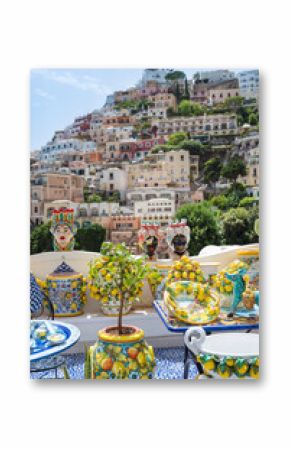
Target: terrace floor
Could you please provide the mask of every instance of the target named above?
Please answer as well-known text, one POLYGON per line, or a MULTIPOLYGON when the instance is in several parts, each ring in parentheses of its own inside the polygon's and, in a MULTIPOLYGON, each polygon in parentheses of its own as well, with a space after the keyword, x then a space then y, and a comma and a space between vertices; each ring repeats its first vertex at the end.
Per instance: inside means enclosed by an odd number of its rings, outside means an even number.
MULTIPOLYGON (((172 348, 159 348, 155 349, 156 364, 155 375, 154 379, 163 380, 167 379, 174 380, 183 379, 183 363, 184 351, 183 347, 174 347, 172 348)), ((84 378, 84 354, 72 354, 64 356, 66 362, 70 377, 73 380, 80 380, 84 378)), ((45 373, 39 373, 31 374, 31 379, 50 379, 55 377, 54 371, 50 371, 45 373)), ((192 360, 189 372, 189 379, 194 379, 197 373, 197 370, 192 360)), ((62 369, 58 369, 58 374, 59 378, 63 377, 62 369)))

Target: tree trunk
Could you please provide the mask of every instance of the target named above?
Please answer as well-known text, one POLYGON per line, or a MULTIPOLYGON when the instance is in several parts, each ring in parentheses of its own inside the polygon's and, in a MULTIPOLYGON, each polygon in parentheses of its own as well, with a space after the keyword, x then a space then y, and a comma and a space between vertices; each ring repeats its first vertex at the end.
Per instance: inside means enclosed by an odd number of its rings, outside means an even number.
POLYGON ((122 335, 122 321, 123 305, 123 294, 121 294, 120 303, 118 319, 118 331, 119 335, 122 335))

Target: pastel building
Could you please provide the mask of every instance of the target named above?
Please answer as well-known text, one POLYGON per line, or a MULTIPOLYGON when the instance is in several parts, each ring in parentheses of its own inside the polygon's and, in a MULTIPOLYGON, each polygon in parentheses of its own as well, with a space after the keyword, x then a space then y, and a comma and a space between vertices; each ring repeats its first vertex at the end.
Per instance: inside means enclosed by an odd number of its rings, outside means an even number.
POLYGON ((158 136, 168 136, 173 133, 178 132, 185 132, 191 134, 203 134, 201 133, 215 134, 221 132, 234 132, 237 128, 237 121, 236 114, 216 114, 212 115, 205 115, 186 118, 184 117, 172 118, 164 120, 157 120, 152 122, 152 126, 156 126, 158 136))
POLYGON ((245 70, 247 71, 242 71, 237 74, 239 80, 240 90, 241 96, 245 97, 246 99, 257 98, 259 97, 259 70, 245 70))
POLYGON ((189 188, 190 182, 190 164, 188 151, 183 150, 164 152, 162 152, 155 154, 150 154, 144 162, 130 165, 127 166, 128 174, 128 188, 142 188, 147 187, 152 188, 157 187, 161 188, 168 187, 178 187, 189 188))
POLYGON ((175 202, 173 199, 159 198, 156 198, 145 201, 136 201, 134 204, 134 215, 141 218, 141 220, 158 222, 162 226, 167 226, 173 218, 175 214, 175 202))
POLYGON ((37 175, 31 179, 31 219, 34 224, 39 224, 43 222, 44 214, 44 205, 46 202, 58 200, 69 200, 75 202, 83 202, 83 194, 84 180, 81 176, 69 174, 48 173, 43 175, 37 175))

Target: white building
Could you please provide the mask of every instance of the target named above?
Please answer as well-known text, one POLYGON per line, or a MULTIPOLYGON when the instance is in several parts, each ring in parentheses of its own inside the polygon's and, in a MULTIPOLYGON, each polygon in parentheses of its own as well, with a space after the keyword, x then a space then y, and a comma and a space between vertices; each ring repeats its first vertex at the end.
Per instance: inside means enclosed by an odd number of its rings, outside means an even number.
POLYGON ((49 142, 41 148, 40 155, 40 160, 53 161, 57 158, 60 153, 72 152, 74 151, 87 152, 91 152, 96 150, 96 143, 92 141, 84 141, 80 139, 70 138, 72 139, 62 139, 49 142))
POLYGON ((126 171, 116 167, 111 167, 102 171, 100 178, 100 190, 107 192, 113 192, 117 191, 120 192, 121 199, 125 199, 126 192, 128 185, 128 177, 126 171))
POLYGON ((246 99, 257 98, 259 97, 259 70, 249 70, 247 71, 239 72, 237 76, 238 76, 240 89, 240 95, 246 98, 246 99))
POLYGON ((160 223, 161 226, 167 226, 174 216, 175 214, 175 201, 171 199, 159 198, 155 199, 151 199, 147 201, 138 201, 134 203, 134 215, 141 218, 146 221, 154 221, 160 223))

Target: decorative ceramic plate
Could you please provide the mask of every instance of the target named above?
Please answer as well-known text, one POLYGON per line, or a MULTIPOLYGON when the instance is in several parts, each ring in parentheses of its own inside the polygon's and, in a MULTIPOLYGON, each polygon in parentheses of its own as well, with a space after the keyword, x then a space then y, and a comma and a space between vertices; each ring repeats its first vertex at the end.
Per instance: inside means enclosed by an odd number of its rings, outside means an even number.
POLYGON ((80 331, 76 326, 56 321, 44 320, 32 320, 30 328, 31 328, 30 351, 30 360, 33 361, 42 359, 63 351, 67 349, 73 345, 77 342, 80 336, 80 331), (46 337, 42 339, 38 339, 33 337, 33 333, 41 326, 45 326, 47 333, 46 337), (55 340, 59 340, 57 343, 49 340, 55 340), (62 338, 62 341, 59 339, 62 338))
POLYGON ((188 281, 178 281, 170 284, 166 289, 164 296, 164 302, 171 314, 181 321, 194 325, 201 325, 210 323, 216 320, 220 311, 220 301, 218 295, 210 289, 208 285, 201 284, 188 281))

